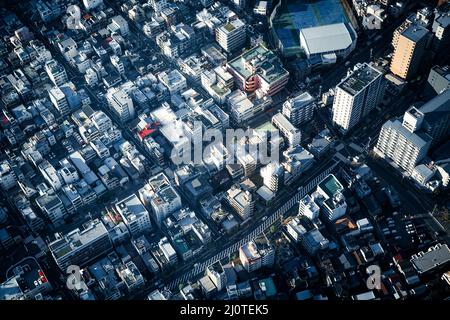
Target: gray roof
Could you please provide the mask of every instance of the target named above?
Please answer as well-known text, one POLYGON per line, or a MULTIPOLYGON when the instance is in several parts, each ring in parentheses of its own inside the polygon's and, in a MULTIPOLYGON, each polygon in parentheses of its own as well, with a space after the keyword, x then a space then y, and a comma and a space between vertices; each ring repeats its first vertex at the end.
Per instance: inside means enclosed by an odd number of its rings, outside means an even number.
POLYGON ((420 274, 430 271, 435 268, 442 266, 450 261, 450 251, 446 243, 443 245, 441 244, 436 245, 436 246, 429 248, 427 252, 421 252, 411 257, 411 262, 416 270, 420 274))
POLYGON ((341 50, 348 48, 354 40, 349 29, 350 28, 347 24, 343 23, 334 24, 321 26, 303 29, 301 29, 300 34, 304 37, 306 44, 306 48, 303 48, 311 54, 323 53, 341 50))
POLYGON ((428 29, 420 25, 416 24, 412 24, 401 33, 403 36, 415 42, 419 41, 429 33, 428 29))

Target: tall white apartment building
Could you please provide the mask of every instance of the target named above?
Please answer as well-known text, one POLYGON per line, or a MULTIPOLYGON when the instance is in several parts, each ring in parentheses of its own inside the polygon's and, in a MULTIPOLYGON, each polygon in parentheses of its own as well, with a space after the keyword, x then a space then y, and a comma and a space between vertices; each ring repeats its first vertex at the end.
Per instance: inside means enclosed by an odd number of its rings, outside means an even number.
POLYGON ((216 29, 216 40, 223 49, 229 53, 231 53, 243 48, 245 44, 246 40, 246 26, 244 22, 239 19, 229 21, 220 27, 216 29))
POLYGON ((315 99, 307 92, 303 92, 295 97, 291 98, 284 102, 282 110, 283 115, 295 126, 297 126, 312 119, 315 107, 315 99))
POLYGON ((136 238, 146 232, 150 231, 151 227, 150 216, 147 210, 136 195, 134 194, 129 196, 116 203, 115 208, 122 218, 123 221, 128 228, 132 237, 136 238))
POLYGON ((364 117, 380 103, 383 97, 385 86, 383 79, 383 73, 366 63, 355 66, 355 69, 344 79, 337 85, 332 111, 333 113, 333 122, 345 133, 353 127, 364 117))
POLYGON ((424 114, 414 107, 406 112, 403 118, 403 123, 398 120, 388 120, 382 127, 375 150, 379 154, 384 158, 388 158, 408 173, 412 173, 414 168, 426 155, 431 145, 432 138, 420 129, 424 119, 424 114))

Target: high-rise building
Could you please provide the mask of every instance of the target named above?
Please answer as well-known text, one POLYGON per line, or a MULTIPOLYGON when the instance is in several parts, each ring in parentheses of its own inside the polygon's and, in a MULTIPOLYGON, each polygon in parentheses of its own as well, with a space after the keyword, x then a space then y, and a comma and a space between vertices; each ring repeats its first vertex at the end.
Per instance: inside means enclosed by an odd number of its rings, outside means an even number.
POLYGON ((57 62, 57 61, 52 59, 52 60, 46 62, 45 67, 45 69, 50 79, 55 86, 60 86, 67 82, 68 82, 68 77, 66 71, 62 65, 57 62))
POLYGON ((76 229, 63 236, 62 235, 57 239, 48 245, 51 253, 57 264, 64 273, 69 265, 74 265, 78 266, 81 268, 85 267, 91 262, 103 254, 105 254, 113 247, 107 230, 102 221, 97 219, 88 223, 83 230, 76 229))
POLYGON ((129 196, 116 203, 115 208, 122 218, 123 221, 128 228, 132 237, 138 237, 144 233, 148 233, 151 229, 151 225, 149 213, 135 194, 129 196))
POLYGON ((122 123, 126 122, 133 119, 135 115, 135 111, 133 102, 129 94, 122 89, 110 88, 107 92, 106 96, 110 108, 117 116, 122 123))
POLYGON ((344 79, 337 85, 332 111, 333 111, 333 121, 343 132, 347 132, 380 103, 383 97, 385 86, 383 78, 383 73, 367 63, 356 65, 354 70, 344 79))
POLYGON ((400 78, 408 80, 415 76, 420 66, 421 61, 424 56, 430 33, 428 29, 418 24, 413 23, 400 32, 396 45, 394 47, 394 53, 391 62, 390 71, 395 75, 399 76, 400 78))
POLYGON ((283 103, 282 114, 295 126, 297 126, 312 119, 315 107, 314 98, 308 92, 304 92, 294 97, 289 99, 283 103))
POLYGON ((421 128, 424 118, 424 114, 414 107, 405 113, 403 119, 403 123, 398 120, 388 120, 382 127, 375 150, 379 154, 383 157, 391 160, 406 172, 411 173, 416 165, 425 157, 430 147, 432 138, 421 130, 421 128))
POLYGON ((246 26, 244 22, 239 19, 229 21, 220 27, 216 29, 216 40, 223 49, 229 53, 232 53, 238 50, 243 49, 246 41, 246 26))

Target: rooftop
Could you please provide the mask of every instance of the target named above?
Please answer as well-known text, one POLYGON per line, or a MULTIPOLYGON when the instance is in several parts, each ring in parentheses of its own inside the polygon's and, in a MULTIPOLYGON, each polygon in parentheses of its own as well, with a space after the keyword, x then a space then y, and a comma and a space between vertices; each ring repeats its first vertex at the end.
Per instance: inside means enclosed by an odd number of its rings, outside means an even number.
POLYGON ((366 87, 372 82, 379 77, 382 76, 382 73, 373 67, 366 63, 365 63, 355 69, 353 72, 338 84, 338 87, 344 90, 352 95, 356 95, 357 94, 366 87))
POLYGON ((339 191, 343 190, 343 186, 333 174, 330 174, 323 180, 319 183, 318 188, 319 188, 325 192, 328 197, 332 198, 335 193, 339 191))
POLYGON ((435 246, 430 248, 425 252, 420 252, 416 254, 411 257, 411 262, 419 274, 425 273, 431 270, 444 265, 450 262, 450 251, 447 244, 438 244, 435 246))
POLYGON ((276 82, 278 80, 289 75, 288 71, 283 66, 281 62, 275 54, 262 45, 258 45, 232 60, 228 64, 232 69, 246 79, 256 73, 268 83, 276 82))
POLYGON ((349 24, 341 23, 326 25, 303 29, 300 31, 300 35, 304 40, 304 49, 311 55, 322 53, 327 53, 346 49, 351 46, 356 37, 355 33, 349 24))
POLYGON ((86 226, 84 230, 81 230, 78 228, 72 231, 65 235, 62 239, 58 239, 49 244, 50 249, 56 258, 60 258, 79 248, 88 244, 103 236, 109 234, 101 220, 95 219, 86 226))

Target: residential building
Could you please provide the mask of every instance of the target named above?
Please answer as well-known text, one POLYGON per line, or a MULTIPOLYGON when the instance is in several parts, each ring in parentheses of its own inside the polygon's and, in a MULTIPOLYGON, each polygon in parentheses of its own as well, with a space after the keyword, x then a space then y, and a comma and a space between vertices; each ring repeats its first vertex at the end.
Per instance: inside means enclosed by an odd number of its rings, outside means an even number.
POLYGON ((148 233, 151 229, 151 224, 149 212, 147 210, 136 195, 132 194, 116 203, 115 208, 122 218, 122 220, 128 228, 132 237, 136 238, 144 233, 148 233))
POLYGON ((390 71, 395 75, 405 80, 409 80, 416 75, 420 67, 421 61, 424 56, 429 39, 430 31, 426 28, 417 24, 412 24, 402 31, 394 48, 394 53, 391 62, 390 71))
POLYGON ((131 98, 127 92, 123 89, 109 88, 106 94, 107 101, 109 106, 111 110, 118 118, 122 123, 132 120, 135 116, 135 111, 133 102, 131 98))
POLYGON ((332 109, 333 115, 333 123, 337 125, 343 132, 346 132, 355 126, 363 118, 369 114, 369 112, 379 105, 383 98, 385 86, 383 75, 384 74, 369 64, 365 63, 356 65, 353 71, 336 86, 336 91, 332 109))
POLYGON ((227 191, 227 199, 229 203, 240 217, 244 220, 248 219, 252 215, 254 211, 254 207, 255 201, 250 191, 246 190, 245 191, 238 186, 235 185, 227 191))
POLYGON ((301 199, 299 205, 299 210, 298 214, 304 216, 305 216, 311 220, 315 220, 319 218, 320 210, 319 206, 317 205, 309 195, 307 195, 301 199))
POLYGON ((403 119, 403 123, 398 120, 388 120, 382 127, 375 150, 379 154, 384 158, 388 158, 408 173, 411 173, 416 165, 425 157, 431 145, 432 138, 420 129, 424 118, 424 114, 414 107, 405 113, 403 119))
POLYGON ((295 128, 289 120, 281 113, 277 113, 272 117, 272 121, 273 125, 279 129, 284 137, 288 140, 289 146, 292 148, 294 148, 300 144, 301 140, 301 133, 299 129, 295 128))
POLYGON ((158 225, 161 225, 163 220, 169 216, 172 213, 182 207, 181 198, 167 177, 164 173, 160 173, 150 178, 145 186, 139 190, 139 197, 143 204, 151 207, 153 216, 158 225))
POLYGON ((282 113, 295 127, 312 119, 315 107, 315 100, 309 92, 304 92, 292 98, 290 98, 283 103, 282 113))
POLYGON ((239 257, 241 262, 244 267, 248 272, 252 272, 257 270, 263 267, 272 267, 274 263, 275 255, 275 251, 274 249, 265 235, 261 235, 256 238, 248 243, 244 245, 239 248, 239 257))
POLYGON ((261 168, 260 173, 263 180, 264 185, 268 187, 271 191, 275 193, 279 191, 282 187, 283 186, 285 173, 283 167, 277 162, 272 162, 267 165, 261 168))
POLYGON ((0 187, 5 191, 6 191, 12 188, 17 185, 17 178, 15 173, 11 166, 9 161, 7 160, 3 160, 0 164, 0 187))
POLYGON ((65 116, 69 114, 70 112, 70 108, 65 96, 62 90, 58 87, 54 87, 48 91, 50 100, 55 108, 56 108, 61 116, 65 116))

